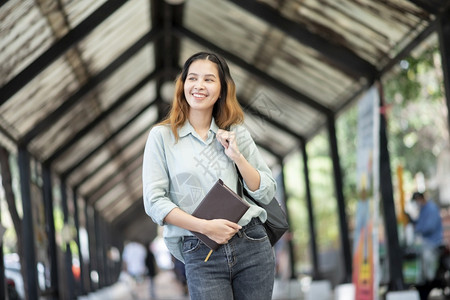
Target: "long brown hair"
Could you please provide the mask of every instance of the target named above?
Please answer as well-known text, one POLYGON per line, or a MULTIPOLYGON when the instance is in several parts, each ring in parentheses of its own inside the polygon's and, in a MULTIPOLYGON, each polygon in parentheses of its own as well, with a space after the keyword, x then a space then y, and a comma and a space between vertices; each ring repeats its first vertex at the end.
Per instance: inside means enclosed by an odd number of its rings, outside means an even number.
POLYGON ((231 76, 229 68, 225 60, 217 54, 206 52, 199 52, 194 54, 186 60, 180 75, 176 78, 175 92, 170 111, 168 115, 163 121, 158 124, 163 125, 170 125, 173 133, 178 141, 178 128, 182 127, 188 118, 189 110, 189 105, 184 94, 184 85, 190 65, 197 60, 208 60, 216 64, 220 80, 221 89, 219 98, 214 105, 212 114, 218 127, 223 129, 228 128, 232 125, 242 123, 244 119, 244 113, 236 97, 236 86, 231 76))

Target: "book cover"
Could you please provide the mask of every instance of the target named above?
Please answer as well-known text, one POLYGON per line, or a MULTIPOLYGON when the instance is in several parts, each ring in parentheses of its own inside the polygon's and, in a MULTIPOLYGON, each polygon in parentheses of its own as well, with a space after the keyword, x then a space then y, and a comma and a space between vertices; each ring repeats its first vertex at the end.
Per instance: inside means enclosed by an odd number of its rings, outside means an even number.
MULTIPOLYGON (((209 191, 195 210, 192 215, 200 218, 209 220, 214 219, 225 219, 237 223, 249 208, 249 204, 227 186, 223 182, 220 178, 209 191)), ((220 245, 206 236, 197 232, 191 232, 212 250, 216 250, 220 245)))

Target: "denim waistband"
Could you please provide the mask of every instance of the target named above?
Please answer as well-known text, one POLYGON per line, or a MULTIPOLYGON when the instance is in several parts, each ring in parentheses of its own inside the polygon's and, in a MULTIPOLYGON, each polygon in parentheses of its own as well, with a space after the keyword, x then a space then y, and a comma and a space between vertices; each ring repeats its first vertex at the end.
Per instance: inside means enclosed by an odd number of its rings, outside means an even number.
MULTIPOLYGON (((261 220, 257 217, 255 217, 251 219, 248 224, 244 225, 235 235, 241 236, 241 231, 242 231, 254 225, 262 224, 261 220)), ((183 240, 197 239, 197 237, 193 235, 191 236, 185 236, 184 235, 183 240)))
POLYGON ((253 217, 255 218, 252 218, 248 224, 244 226, 243 225, 241 230, 243 230, 253 225, 262 224, 261 220, 257 217, 253 217))

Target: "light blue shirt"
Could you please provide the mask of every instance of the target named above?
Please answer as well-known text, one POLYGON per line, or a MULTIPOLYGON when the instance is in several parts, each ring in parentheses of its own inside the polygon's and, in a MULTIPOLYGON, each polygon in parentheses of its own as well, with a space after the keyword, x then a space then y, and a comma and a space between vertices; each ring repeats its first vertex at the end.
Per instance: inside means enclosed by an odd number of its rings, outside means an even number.
POLYGON ((421 236, 428 245, 435 247, 437 247, 441 245, 443 241, 443 230, 442 223, 440 215, 439 207, 430 199, 421 208, 418 219, 415 222, 415 233, 421 236))
MULTIPOLYGON (((236 191, 238 177, 233 161, 224 154, 224 148, 216 138, 218 128, 213 119, 206 140, 202 140, 188 121, 178 130, 180 140, 176 141, 169 125, 161 125, 153 127, 150 131, 144 151, 143 166, 143 198, 145 210, 154 222, 164 227, 164 240, 170 252, 178 259, 184 262, 181 250, 182 237, 193 235, 190 231, 170 224, 164 223, 164 219, 171 210, 177 207, 191 214, 209 190, 219 178, 229 187, 236 191)), ((260 174, 260 187, 255 191, 250 191, 244 182, 244 186, 252 197, 262 203, 269 203, 275 194, 276 184, 271 171, 264 161, 247 129, 241 125, 235 125, 231 130, 235 132, 239 150, 246 159, 260 174)), ((246 198, 251 207, 237 224, 245 226, 254 217, 259 217, 263 223, 267 217, 266 211, 246 198)))

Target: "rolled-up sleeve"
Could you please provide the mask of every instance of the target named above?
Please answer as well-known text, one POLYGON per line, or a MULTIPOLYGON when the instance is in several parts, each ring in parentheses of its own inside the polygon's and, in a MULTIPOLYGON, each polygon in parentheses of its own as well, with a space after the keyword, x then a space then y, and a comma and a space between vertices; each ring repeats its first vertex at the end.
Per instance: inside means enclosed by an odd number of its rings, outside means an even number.
POLYGON ((160 225, 164 225, 164 219, 170 211, 178 206, 169 199, 169 178, 165 154, 165 143, 162 130, 165 130, 160 126, 156 127, 153 127, 149 134, 144 150, 142 174, 143 190, 143 199, 145 211, 152 219, 156 223, 160 225))
POLYGON ((258 189, 252 192, 244 182, 244 187, 252 198, 264 204, 269 203, 273 198, 275 194, 276 190, 276 182, 273 177, 272 172, 265 162, 248 130, 241 126, 237 126, 236 133, 238 137, 238 143, 239 149, 249 163, 259 172, 260 176, 260 185, 258 189))

